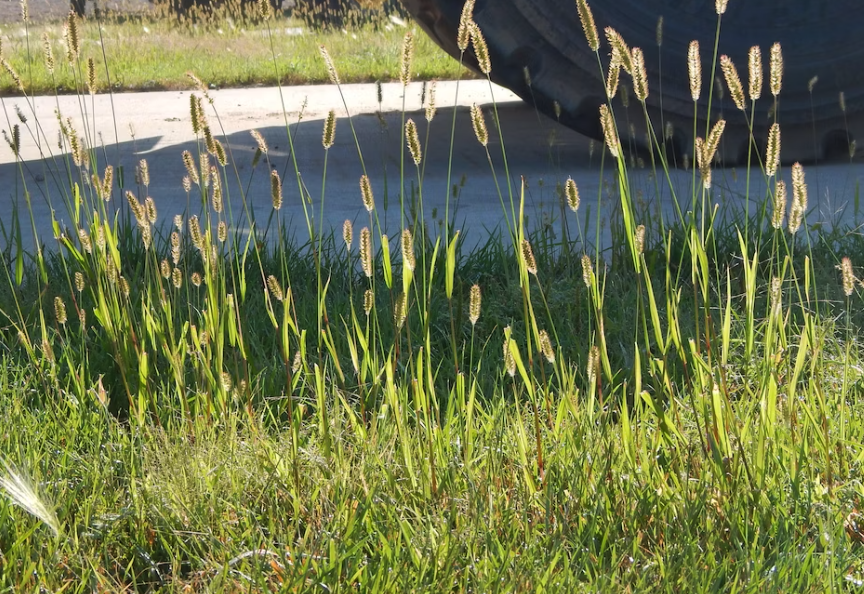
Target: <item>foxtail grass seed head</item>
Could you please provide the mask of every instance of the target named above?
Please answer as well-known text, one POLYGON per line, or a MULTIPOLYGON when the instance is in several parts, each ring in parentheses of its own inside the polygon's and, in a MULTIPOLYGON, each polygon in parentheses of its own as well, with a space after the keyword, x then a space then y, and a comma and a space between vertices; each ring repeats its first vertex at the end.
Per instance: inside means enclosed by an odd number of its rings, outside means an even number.
POLYGON ((199 272, 193 272, 190 277, 190 280, 194 287, 200 287, 202 283, 202 278, 199 272))
POLYGON ((65 304, 63 300, 60 296, 56 296, 54 300, 54 305, 55 315, 57 322, 61 325, 65 325, 67 318, 67 314, 65 304))
POLYGON ((160 272, 162 276, 166 280, 170 278, 171 272, 171 267, 167 259, 163 259, 160 263, 160 272))
POLYGON ((596 345, 591 347, 588 357, 586 374, 589 384, 595 384, 600 365, 600 354, 599 349, 596 345))
POLYGON ((568 206, 574 213, 578 211, 580 204, 580 197, 578 188, 575 182, 572 178, 568 178, 565 185, 565 193, 568 206))
POLYGON ((770 55, 770 63, 769 67, 770 71, 770 86, 772 95, 776 98, 779 94, 782 88, 783 68, 783 62, 782 51, 780 43, 774 43, 771 48, 770 55))
POLYGON ((328 114, 325 120, 322 136, 322 145, 325 150, 329 150, 334 144, 336 124, 336 118, 335 111, 331 109, 328 114))
POLYGON ((475 0, 466 0, 461 13, 459 26, 457 32, 457 46, 461 52, 464 52, 467 48, 470 42, 470 35, 471 37, 470 27, 473 22, 473 12, 475 0))
POLYGON ((148 196, 145 200, 144 205, 144 211, 148 222, 152 224, 156 223, 157 217, 157 211, 156 207, 155 202, 152 197, 148 196))
POLYGON ((844 294, 848 297, 851 296, 854 291, 856 283, 856 278, 854 274, 852 264, 849 257, 843 257, 839 267, 842 274, 842 282, 844 294))
POLYGON ((795 234, 800 227, 807 209, 808 198, 804 172, 802 165, 796 162, 793 166, 792 171, 792 185, 793 197, 790 211, 788 227, 791 234, 795 234))
POLYGON ((188 175, 192 182, 199 186, 200 182, 199 177, 194 158, 189 150, 184 150, 182 154, 183 163, 187 171, 188 175))
POLYGON ((476 103, 471 106, 471 120, 475 135, 479 143, 485 147, 488 145, 488 131, 486 125, 484 116, 481 108, 476 103))
POLYGON ((656 43, 658 47, 662 47, 663 41, 664 18, 661 14, 658 18, 655 30, 655 35, 656 43))
POLYGON ((619 84, 621 67, 619 61, 613 60, 609 66, 606 82, 606 89, 608 99, 613 99, 617 93, 619 84))
POLYGON ((334 63, 325 46, 321 45, 319 48, 320 53, 325 62, 329 78, 332 84, 336 85, 340 85, 340 81, 338 73, 335 67, 334 63))
POLYGON ((706 151, 705 157, 708 165, 712 163, 715 155, 720 143, 723 133, 725 129, 726 121, 720 118, 714 125, 711 130, 705 143, 706 151))
POLYGON ((808 92, 812 94, 813 91, 819 79, 818 75, 814 75, 808 82, 808 92))
POLYGON ((613 57, 616 54, 622 68, 632 76, 633 72, 632 52, 620 34, 613 27, 606 27, 604 31, 613 53, 613 57))
POLYGON ((417 127, 413 119, 410 119, 406 122, 405 127, 406 141, 413 160, 415 165, 419 166, 422 160, 422 152, 417 127))
MULTIPOLYGON (((182 232, 184 224, 182 215, 178 214, 176 214, 173 219, 173 223, 175 227, 178 232, 182 232)), ((179 235, 178 238, 179 240, 179 235)))
POLYGON ((273 15, 273 7, 271 4, 270 0, 256 0, 257 10, 260 18, 265 21, 269 20, 273 15))
POLYGON ((700 171, 700 175, 703 183, 703 188, 707 190, 711 188, 712 179, 711 160, 708 154, 707 144, 706 144, 701 137, 697 137, 694 144, 694 150, 696 158, 696 164, 700 171))
POLYGON ((6 59, 2 59, 0 62, 9 75, 13 80, 17 89, 22 92, 24 92, 23 82, 17 72, 14 68, 6 59))
POLYGON ((64 38, 67 48, 67 60, 71 66, 77 61, 80 51, 80 41, 77 17, 74 11, 70 11, 64 23, 64 38))
POLYGON ((396 299, 394 306, 394 320, 397 330, 402 328, 406 319, 408 306, 407 301, 407 294, 403 292, 396 299))
POLYGON ((480 317, 482 297, 481 290, 478 284, 473 284, 470 290, 469 309, 469 319, 472 325, 475 326, 480 317))
POLYGON ((781 305, 782 287, 782 283, 781 279, 777 277, 773 277, 771 282, 770 293, 771 310, 778 311, 781 305))
POLYGON ((192 181, 189 175, 185 175, 182 179, 181 184, 184 191, 188 194, 191 192, 192 185, 192 181))
POLYGON ((786 183, 782 180, 776 180, 775 189, 773 199, 773 209, 771 223, 773 228, 779 230, 782 228, 785 216, 787 204, 787 194, 786 183))
POLYGON ((701 93, 702 79, 702 71, 699 47, 697 39, 690 42, 688 49, 688 69, 689 83, 691 92, 691 96, 694 102, 698 101, 701 93))
POLYGON ((176 231, 172 231, 170 238, 172 261, 175 266, 178 265, 180 257, 180 234, 176 231))
POLYGON ((841 112, 845 113, 846 111, 846 106, 845 93, 841 90, 838 97, 838 101, 841 112))
POLYGON ((472 22, 470 26, 471 39, 474 52, 480 71, 487 76, 491 73, 491 62, 488 47, 481 31, 477 24, 472 22))
POLYGON ((80 293, 84 291, 85 285, 85 281, 82 272, 76 271, 74 275, 74 281, 76 290, 80 293))
POLYGON ((213 210, 218 214, 222 212, 223 208, 223 194, 221 184, 221 177, 218 170, 215 166, 212 166, 210 171, 211 183, 211 199, 213 210))
POLYGON ((250 133, 257 145, 258 149, 262 153, 266 155, 268 152, 268 146, 265 139, 261 133, 257 130, 251 130, 250 133))
POLYGON ((228 230, 226 221, 220 220, 217 227, 217 237, 220 243, 224 243, 227 238, 227 234, 228 230))
POLYGON ((414 271, 416 266, 416 263, 414 249, 413 237, 410 229, 407 228, 403 230, 401 238, 401 251, 403 260, 406 266, 409 270, 414 271))
POLYGON ((503 347, 503 360, 505 369, 512 379, 516 375, 516 361, 510 349, 510 328, 509 326, 504 329, 505 337, 503 347))
POLYGON ((107 202, 110 201, 113 187, 113 179, 114 169, 112 165, 107 165, 104 170, 104 174, 101 186, 101 191, 100 195, 103 200, 107 202))
POLYGON ((637 227, 634 233, 634 242, 636 251, 638 255, 642 255, 644 253, 645 231, 645 226, 641 224, 637 226, 637 227))
POLYGON ((204 188, 209 187, 210 181, 210 163, 209 154, 206 152, 202 152, 199 157, 201 180, 201 184, 204 188))
POLYGON ((540 349, 546 359, 550 364, 554 364, 555 360, 555 353, 549 336, 546 330, 540 330, 539 335, 540 349))
POLYGON ((127 279, 123 275, 119 276, 117 281, 118 283, 118 287, 121 293, 124 297, 128 298, 131 292, 131 289, 127 279))
POLYGON ((88 57, 87 62, 87 88, 90 95, 96 94, 97 84, 95 61, 92 57, 88 57))
POLYGON ((414 48, 414 39, 412 30, 408 30, 403 37, 403 42, 400 57, 400 81, 405 88, 410 83, 414 48))
POLYGON ((218 139, 214 139, 213 142, 214 150, 214 154, 219 164, 223 167, 227 165, 227 154, 222 143, 218 139))
POLYGON ((199 97, 193 93, 190 96, 190 116, 193 132, 196 136, 201 133, 206 126, 206 119, 200 97, 199 97))
POLYGON ((765 172, 768 177, 773 177, 776 173, 779 166, 779 159, 781 142, 780 129, 779 123, 774 122, 769 131, 766 153, 765 168, 765 172))
POLYGON ((526 239, 522 239, 521 246, 522 255, 527 271, 533 275, 537 276, 537 265, 530 242, 526 239))
POLYGON ((278 173, 275 169, 271 171, 270 179, 271 181, 271 202, 274 210, 280 210, 283 202, 282 191, 282 183, 278 173))
POLYGON ((49 74, 53 74, 55 69, 55 62, 52 44, 50 37, 47 31, 42 33, 43 56, 43 60, 45 67, 49 74))
POLYGON ((371 289, 367 289, 364 293, 363 307, 365 315, 369 316, 374 306, 374 291, 371 289))
POLYGON ((343 239, 345 243, 347 251, 350 252, 353 239, 353 225, 350 219, 346 219, 343 224, 343 239))
POLYGON ((370 180, 367 175, 363 174, 360 179, 360 186, 362 202, 367 212, 371 213, 374 208, 374 198, 370 180))
POLYGON ((582 256, 581 261, 583 276, 583 281, 586 286, 589 290, 592 288, 594 275, 592 262, 589 256, 586 254, 582 256))
POLYGON ((721 68, 728 88, 733 101, 738 109, 743 111, 745 108, 745 97, 743 87, 735 65, 727 55, 722 55, 720 59, 721 68))
POLYGON ((146 213, 143 207, 136 197, 131 191, 127 190, 126 192, 126 196, 130 209, 138 224, 141 225, 146 221, 146 213))
POLYGON ((29 5, 28 0, 21 0, 20 4, 22 19, 23 22, 26 23, 29 21, 29 5))
POLYGON ((726 11, 728 0, 715 0, 715 4, 716 10, 717 15, 723 15, 726 11))
POLYGON ((426 105, 425 114, 426 118, 429 123, 433 120, 437 112, 436 97, 436 91, 437 81, 433 80, 429 87, 429 91, 428 102, 426 105))
POLYGON ((179 290, 182 286, 183 277, 182 272, 179 268, 174 268, 172 272, 172 282, 175 288, 179 290))
POLYGON ((528 66, 524 66, 523 69, 523 79, 525 83, 526 86, 530 88, 532 85, 530 70, 528 66))
POLYGON ((749 86, 749 96, 752 102, 758 100, 761 96, 763 81, 763 73, 761 51, 759 46, 752 46, 749 51, 748 56, 749 86))
POLYGON ((613 116, 607 105, 604 104, 599 107, 600 113, 601 124, 603 131, 606 144, 612 156, 619 159, 621 155, 620 146, 613 116))
POLYGON ((199 220, 196 214, 189 218, 188 225, 190 238, 194 247, 199 250, 203 249, 204 245, 203 237, 199 220))
POLYGON ((361 264, 364 273, 367 278, 371 278, 373 274, 372 245, 371 233, 368 227, 362 227, 360 235, 360 243, 359 248, 361 264))
POLYGON ((594 52, 598 52, 600 45, 599 37, 593 14, 586 0, 576 0, 578 14, 589 48, 594 52))
POLYGON ((267 278, 267 287, 271 295, 277 300, 283 302, 284 296, 281 285, 276 277, 270 274, 267 278))
POLYGON ((644 55, 641 48, 633 48, 631 55, 633 86, 634 94, 640 102, 644 102, 647 98, 648 94, 648 88, 647 73, 644 59, 644 55))

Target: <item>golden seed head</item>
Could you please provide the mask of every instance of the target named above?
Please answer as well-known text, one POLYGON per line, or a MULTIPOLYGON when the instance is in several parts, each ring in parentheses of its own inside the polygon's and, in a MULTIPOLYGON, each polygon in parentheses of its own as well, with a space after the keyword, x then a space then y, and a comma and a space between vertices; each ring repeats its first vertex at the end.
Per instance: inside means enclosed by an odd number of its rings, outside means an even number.
POLYGON ((488 131, 486 125, 484 116, 481 108, 476 103, 471 106, 470 110, 472 125, 478 142, 485 147, 488 145, 488 131))
POLYGON ((204 187, 209 187, 210 181, 210 163, 209 154, 206 152, 201 152, 199 160, 200 164, 201 182, 204 187))
POLYGON ((228 232, 227 224, 224 220, 220 220, 217 227, 217 237, 219 242, 224 243, 227 238, 227 230, 228 232))
POLYGON ((140 227, 146 220, 146 213, 143 207, 136 197, 131 191, 127 190, 126 195, 127 201, 133 214, 140 227))
POLYGON ((782 287, 782 283, 781 279, 777 277, 772 277, 770 292, 771 308, 775 310, 780 307, 781 301, 780 302, 782 287))
POLYGON ((491 72, 491 64, 488 47, 480 29, 476 23, 472 22, 470 26, 471 41, 480 71, 488 76, 491 72))
POLYGON ((528 272, 536 276, 537 274, 537 265, 530 242, 526 239, 522 239, 521 245, 522 257, 528 272))
POLYGON ((589 47, 594 52, 598 52, 600 45, 599 37, 592 12, 586 0, 577 0, 576 3, 580 21, 589 47))
POLYGON ((407 228, 403 230, 401 238, 401 250, 403 261, 408 269, 412 271, 415 270, 416 262, 414 250, 413 237, 410 229, 407 228))
POLYGON ((174 231, 171 235, 170 239, 171 247, 172 261, 175 266, 179 263, 180 255, 180 236, 178 232, 174 231))
POLYGON ((765 168, 767 177, 772 177, 775 175, 779 165, 779 159, 781 142, 780 129, 779 124, 775 122, 769 130, 766 154, 765 168))
POLYGON ((343 224, 343 239, 345 243, 347 251, 350 251, 353 238, 353 225, 350 219, 346 219, 343 224))
POLYGON ((510 349, 510 328, 509 326, 504 329, 505 337, 503 345, 503 357, 505 370, 511 377, 515 377, 516 371, 516 361, 510 349))
POLYGON ((22 19, 25 23, 29 21, 29 6, 27 0, 21 0, 20 4, 22 19))
POLYGON ((403 38, 402 50, 400 56, 400 80, 404 88, 410 83, 411 77, 411 72, 414 48, 414 40, 412 31, 408 29, 403 38))
POLYGON ((473 284, 470 290, 469 311, 469 319, 473 327, 477 322, 479 320, 481 309, 482 296, 480 287, 476 284, 473 284))
POLYGON ((256 142, 258 148, 263 154, 267 154, 268 148, 266 141, 262 134, 257 130, 251 130, 250 133, 256 142))
POLYGON ((74 275, 74 281, 76 290, 80 293, 84 290, 85 286, 85 282, 83 274, 79 271, 76 271, 74 275))
POLYGON ((360 185, 362 201, 366 210, 371 213, 374 208, 374 199, 370 180, 367 175, 363 174, 360 179, 360 185))
POLYGON ((394 305, 394 322, 398 330, 403 326, 407 316, 408 305, 407 300, 407 294, 403 292, 397 298, 394 305))
POLYGON ((852 264, 850 258, 844 256, 841 261, 840 269, 842 274, 842 282, 844 294, 848 297, 851 296, 854 291, 856 282, 856 278, 854 274, 852 264))
POLYGON ((549 363, 554 364, 555 360, 555 353, 549 336, 546 330, 540 330, 539 333, 540 350, 549 363))
POLYGON ((188 222, 189 234, 192 242, 195 247, 200 250, 203 249, 204 243, 200 224, 197 215, 193 215, 188 222))
POLYGON ((104 201, 110 201, 113 185, 113 177, 114 169, 112 165, 107 165, 104 171, 104 175, 101 187, 101 196, 104 201))
POLYGON ((721 68, 728 88, 731 96, 737 108, 743 111, 745 108, 745 97, 743 87, 735 65, 727 55, 722 55, 720 59, 721 68))
POLYGON ((800 227, 807 209, 808 198, 804 172, 802 165, 796 162, 793 166, 792 171, 792 185, 793 195, 788 226, 790 233, 795 234, 800 227))
POLYGON ((144 207, 144 211, 148 222, 152 224, 156 222, 157 218, 157 212, 155 202, 149 195, 145 200, 144 207))
POLYGON ((224 167, 227 163, 227 154, 222 143, 218 139, 214 139, 213 142, 214 153, 220 165, 224 167))
POLYGON ((301 351, 297 350, 293 358, 292 363, 292 373, 297 373, 301 370, 303 363, 303 359, 301 351))
POLYGON ((88 91, 90 95, 95 95, 97 86, 96 71, 95 62, 92 57, 88 57, 87 64, 87 85, 88 91))
POLYGON ((369 316, 374 306, 374 293, 372 289, 367 289, 364 293, 363 308, 366 315, 369 316))
POLYGON ((778 230, 782 228, 785 216, 787 203, 787 191, 785 182, 782 180, 776 180, 775 189, 773 199, 773 210, 771 222, 773 228, 778 230))
POLYGON ((88 232, 85 229, 81 228, 78 231, 79 239, 83 250, 88 254, 92 253, 92 244, 90 236, 88 232))
POLYGON ((67 48, 67 59, 70 64, 74 64, 78 57, 80 52, 80 41, 77 17, 74 11, 70 11, 64 24, 64 38, 67 48))
POLYGON ((202 278, 199 272, 193 272, 190 278, 190 279, 192 283, 195 287, 200 287, 202 283, 202 278))
POLYGON ((152 242, 152 229, 148 223, 140 228, 141 235, 145 250, 149 250, 149 248, 152 242))
POLYGON ((457 46, 461 52, 464 52, 467 48, 470 42, 471 33, 470 29, 473 22, 473 12, 475 0, 465 0, 461 14, 460 21, 457 33, 457 46))
POLYGON ((604 103, 600 108, 600 115, 601 123, 604 134, 606 144, 612 156, 618 158, 621 156, 618 135, 615 126, 615 122, 612 113, 604 103))
POLYGON ((752 46, 749 51, 748 56, 749 80, 749 96, 752 102, 758 100, 761 96, 763 80, 763 73, 761 53, 759 46, 752 46))
POLYGON ((284 296, 281 285, 276 277, 270 274, 267 278, 267 287, 271 295, 277 300, 281 302, 284 298, 284 296))
POLYGON ((160 263, 160 272, 162 276, 166 280, 170 278, 171 272, 171 267, 167 259, 163 259, 160 263))
POLYGON ((182 154, 183 162, 188 174, 188 176, 192 182, 194 182, 197 186, 200 183, 197 169, 195 164, 194 159, 190 151, 184 150, 182 154))
POLYGON ((428 102, 426 105, 425 115, 428 123, 432 121, 437 112, 436 97, 436 91, 437 81, 433 80, 429 87, 429 93, 428 102))
POLYGON ((569 207, 574 213, 578 211, 580 204, 580 197, 578 188, 575 182, 572 178, 568 178, 565 185, 565 191, 567 203, 569 207))
POLYGON ((210 172, 211 184, 212 193, 211 191, 211 201, 214 212, 221 213, 223 209, 223 194, 221 186, 221 178, 218 169, 213 165, 210 172))
POLYGON ((182 179, 181 184, 183 189, 187 194, 191 192, 192 185, 192 181, 189 175, 185 175, 182 179))
POLYGON ((716 152, 719 146, 722 135, 725 129, 726 121, 720 118, 714 125, 711 130, 705 143, 705 146, 707 151, 705 155, 708 166, 713 162, 716 152))
POLYGON ((697 167, 699 168, 704 189, 710 189, 711 185, 711 160, 707 155, 707 145, 701 137, 697 137, 694 144, 694 149, 697 167))
POLYGON ((50 343, 47 339, 43 339, 41 342, 42 351, 45 359, 51 363, 53 363, 55 359, 54 353, 50 343))
POLYGON ((632 75, 633 71, 632 52, 620 34, 613 27, 606 27, 604 31, 613 53, 613 59, 616 55, 618 60, 620 60, 620 66, 628 73, 632 75))
POLYGON ((583 281, 587 288, 590 290, 593 284, 593 276, 594 278, 593 266, 590 257, 586 254, 582 256, 581 260, 583 275, 583 281))
POLYGON ((256 0, 257 8, 258 13, 261 19, 265 21, 269 20, 273 15, 273 7, 270 2, 270 0, 256 0))
POLYGON ((174 268, 172 272, 172 281, 175 288, 180 289, 182 285, 183 278, 181 270, 178 268, 174 268))
POLYGON ((717 15, 721 15, 725 13, 728 1, 729 0, 715 0, 715 4, 716 10, 717 15))
POLYGON ((63 300, 60 296, 55 296, 54 303, 55 315, 57 322, 61 325, 65 325, 67 318, 67 314, 65 304, 63 300))
POLYGON ((3 58, 0 62, 4 68, 13 80, 16 86, 20 91, 24 91, 23 81, 22 80, 16 71, 8 61, 3 58))
POLYGON ((606 87, 607 97, 610 99, 614 98, 617 93, 620 77, 620 71, 621 67, 619 61, 613 60, 610 64, 606 81, 606 87))
POLYGON ((632 65, 633 68, 632 73, 634 94, 640 102, 644 102, 647 98, 648 94, 648 90, 647 73, 644 59, 644 55, 641 48, 633 48, 631 55, 632 65))
POLYGON ((322 144, 325 150, 329 150, 333 146, 335 138, 336 120, 335 111, 331 109, 326 117, 322 136, 322 144))
POLYGON ((634 233, 634 242, 637 254, 640 255, 644 253, 645 229, 645 225, 639 224, 634 233))
POLYGON ((781 47, 780 43, 774 43, 771 48, 770 55, 770 86, 772 95, 776 97, 778 96, 782 88, 783 66, 783 60, 781 47))
MULTIPOLYGON (((183 219, 182 215, 178 214, 174 216, 173 223, 178 232, 182 232, 183 226, 183 219)), ((179 235, 178 237, 178 242, 179 240, 179 235)), ((172 246, 173 244, 173 239, 172 241, 172 246)))
POLYGON ((193 132, 196 136, 201 133, 206 126, 206 119, 200 97, 193 93, 190 96, 190 116, 193 132))
POLYGON ((118 286, 122 295, 128 298, 130 294, 131 290, 128 281, 123 275, 118 277, 118 286))
POLYGON ((377 101, 379 104, 379 107, 381 103, 382 105, 383 99, 383 89, 381 81, 380 80, 376 80, 376 93, 377 101))
POLYGON ((335 85, 340 85, 340 80, 336 69, 332 59, 327 50, 325 46, 321 45, 319 48, 320 53, 325 62, 325 63, 331 83, 335 85))
POLYGON ((415 165, 419 166, 422 160, 422 153, 417 128, 413 119, 409 119, 405 125, 405 131, 407 144, 415 165))
POLYGON ((273 209, 277 211, 281 209, 283 199, 282 194, 282 184, 278 173, 275 169, 271 171, 271 200, 273 209))
POLYGON ((589 384, 595 384, 597 379, 597 375, 600 365, 600 354, 599 349, 596 345, 591 347, 588 357, 587 366, 587 377, 589 384))
POLYGON ((53 74, 55 67, 55 62, 51 40, 47 31, 42 33, 43 55, 43 59, 46 69, 49 74, 53 74))
POLYGON ((368 227, 363 227, 360 234, 360 245, 359 247, 361 263, 364 273, 368 278, 372 278, 373 272, 372 249, 371 233, 368 227))

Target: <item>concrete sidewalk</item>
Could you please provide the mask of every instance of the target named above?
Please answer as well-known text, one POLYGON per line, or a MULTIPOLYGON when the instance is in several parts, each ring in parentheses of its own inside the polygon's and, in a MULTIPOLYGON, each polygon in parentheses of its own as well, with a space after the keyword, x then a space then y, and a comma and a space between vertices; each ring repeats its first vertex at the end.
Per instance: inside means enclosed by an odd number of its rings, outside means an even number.
MULTIPOLYGON (((458 184, 458 198, 450 202, 468 245, 484 241, 492 229, 505 229, 498 187, 510 207, 504 165, 491 114, 493 99, 501 119, 512 188, 517 199, 521 176, 527 180, 526 209, 531 227, 551 222, 562 214, 555 187, 572 175, 582 195, 582 231, 592 242, 599 198, 604 222, 617 204, 609 158, 602 177, 600 169, 601 146, 596 142, 592 157, 591 141, 540 115, 508 91, 481 81, 464 81, 457 88, 454 82, 437 83, 437 114, 429 127, 421 104, 422 84, 412 82, 404 96, 406 115, 416 121, 424 147, 422 192, 427 218, 442 219, 446 198, 458 184), (485 107, 494 172, 473 133, 468 108, 475 103, 485 107), (447 168, 454 108, 456 119, 451 185, 447 186, 447 168)), ((23 208, 23 183, 30 192, 38 230, 50 243, 50 201, 60 222, 69 224, 62 200, 69 187, 65 160, 57 151, 59 124, 55 112, 71 119, 79 134, 99 149, 100 171, 106 162, 123 167, 126 188, 134 189, 134 169, 140 158, 148 161, 151 183, 147 192, 156 200, 160 221, 168 226, 173 216, 187 210, 187 197, 181 186, 185 171, 181 156, 183 150, 199 153, 190 120, 189 92, 153 92, 90 97, 70 96, 2 99, 5 118, 0 127, 8 131, 18 121, 17 106, 28 120, 21 127, 21 167, 5 142, 0 149, 0 220, 7 223, 15 201, 23 208)), ((309 237, 285 130, 291 131, 303 184, 317 207, 320 203, 325 154, 321 144, 323 123, 330 108, 337 112, 336 143, 328 154, 325 200, 325 228, 340 230, 345 218, 360 226, 369 221, 361 201, 358 182, 363 171, 339 89, 329 86, 211 90, 212 106, 205 103, 212 129, 229 150, 237 171, 229 164, 229 202, 239 225, 249 223, 237 215, 247 207, 261 223, 271 214, 269 171, 265 162, 251 166, 257 144, 248 131, 256 129, 267 139, 271 164, 282 175, 285 194, 282 215, 300 241, 309 237)), ((399 231, 398 190, 402 155, 406 161, 406 197, 418 188, 417 173, 401 139, 403 92, 401 84, 383 84, 380 118, 375 84, 344 85, 342 89, 383 222, 392 238, 399 231)), ((830 221, 846 202, 851 203, 864 170, 857 164, 806 167, 812 211, 807 222, 830 221)), ((646 208, 669 215, 675 213, 668 180, 655 178, 645 169, 635 169, 631 179, 634 191, 646 208)), ((715 171, 714 199, 743 214, 747 175, 743 170, 715 171)), ((692 172, 673 171, 671 187, 689 204, 692 172)), ((750 196, 764 197, 766 184, 755 169, 750 184, 750 196)), ((565 211, 573 238, 577 237, 575 214, 565 211)), ((199 212, 201 202, 193 195, 191 213, 199 212)), ((609 245, 608 228, 600 232, 601 243, 609 245)), ((113 204, 123 204, 122 193, 115 190, 113 204)))

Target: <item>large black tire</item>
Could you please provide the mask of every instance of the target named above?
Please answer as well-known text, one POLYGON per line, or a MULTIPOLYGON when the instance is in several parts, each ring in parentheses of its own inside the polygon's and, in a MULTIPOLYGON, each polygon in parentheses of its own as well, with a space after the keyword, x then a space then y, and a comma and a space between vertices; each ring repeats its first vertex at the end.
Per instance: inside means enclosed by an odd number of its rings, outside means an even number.
MULTIPOLYGON (((752 45, 761 46, 766 77, 762 99, 756 102, 754 125, 756 137, 763 137, 773 118, 769 112, 774 103, 767 86, 769 46, 781 42, 785 67, 778 117, 783 129, 783 160, 813 161, 849 157, 849 143, 864 121, 864 46, 860 42, 864 29, 864 16, 859 0, 730 0, 722 20, 719 53, 731 56, 747 86, 747 52, 752 45), (844 92, 846 112, 841 111, 839 93, 844 92)), ((598 108, 604 101, 604 86, 595 54, 589 50, 578 16, 575 0, 476 0, 474 17, 489 44, 493 79, 554 118, 554 101, 561 105, 561 122, 582 133, 600 140, 598 108), (525 67, 530 72, 531 88, 526 84, 525 67)), ((650 91, 647 103, 659 135, 661 122, 671 122, 675 131, 674 143, 679 153, 692 147, 693 111, 686 66, 687 47, 694 38, 700 42, 704 70, 700 117, 706 118, 710 64, 717 25, 714 0, 589 0, 602 39, 604 26, 616 28, 631 47, 641 47, 645 53, 650 91), (662 47, 657 46, 657 22, 664 16, 662 47)), ((425 31, 446 51, 458 59, 459 52, 455 41, 463 0, 403 0, 406 7, 425 31)), ((714 93, 712 119, 722 113, 728 124, 721 156, 728 164, 740 161, 747 151, 746 120, 724 91, 722 100, 714 93)), ((642 123, 641 108, 631 97, 629 121, 642 123)), ((608 46, 604 39, 599 53, 607 66, 608 46)), ((637 129, 635 142, 644 140, 645 127, 637 129)), ((476 65, 472 55, 465 62, 476 65)), ((704 124, 697 133, 704 135, 704 124)))

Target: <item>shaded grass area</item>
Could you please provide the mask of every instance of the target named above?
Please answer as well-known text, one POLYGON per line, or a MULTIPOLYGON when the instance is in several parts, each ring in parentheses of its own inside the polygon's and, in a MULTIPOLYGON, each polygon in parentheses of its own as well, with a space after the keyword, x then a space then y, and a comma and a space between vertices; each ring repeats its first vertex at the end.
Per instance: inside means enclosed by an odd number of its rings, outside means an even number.
MULTIPOLYGON (((124 21, 105 21, 101 32, 93 19, 80 23, 82 64, 90 57, 95 61, 98 93, 110 89, 116 92, 195 88, 186 75, 189 70, 216 87, 315 84, 329 81, 327 71, 319 56, 318 46, 324 44, 339 63, 343 83, 398 80, 399 44, 405 30, 400 26, 363 25, 345 32, 337 30, 297 32, 303 23, 285 18, 269 21, 269 32, 266 24, 244 23, 238 25, 229 20, 213 25, 179 25, 166 21, 132 18, 124 21)), ((27 93, 32 95, 74 92, 85 85, 87 71, 69 67, 60 25, 35 25, 30 28, 30 48, 20 25, 2 29, 3 56, 19 74, 27 93), (56 65, 53 75, 46 68, 40 40, 43 33, 48 34, 56 65)), ((459 66, 425 35, 417 35, 416 77, 425 80, 456 77, 460 71, 459 66)), ((14 80, 5 73, 0 79, 0 95, 15 95, 21 92, 14 80)), ((463 76, 472 76, 463 68, 463 76)))

